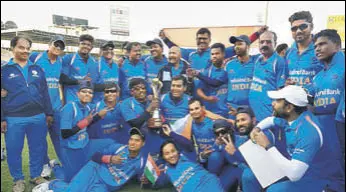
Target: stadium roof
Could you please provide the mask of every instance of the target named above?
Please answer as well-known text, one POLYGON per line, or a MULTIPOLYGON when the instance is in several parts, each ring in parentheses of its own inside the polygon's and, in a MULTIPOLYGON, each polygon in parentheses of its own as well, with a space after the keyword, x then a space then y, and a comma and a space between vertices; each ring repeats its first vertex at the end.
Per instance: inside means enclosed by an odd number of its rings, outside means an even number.
MULTIPOLYGON (((48 44, 53 36, 56 35, 60 35, 64 36, 65 39, 66 45, 71 46, 78 46, 79 42, 79 36, 66 35, 58 33, 49 32, 40 30, 30 29, 21 29, 23 30, 17 29, 10 29, 8 30, 1 30, 1 40, 10 40, 17 35, 21 35, 29 37, 34 43, 48 44)), ((99 48, 101 44, 109 40, 100 39, 96 39, 95 41, 94 48, 99 48)), ((113 41, 116 47, 117 48, 121 48, 121 46, 123 42, 119 41, 113 41)))

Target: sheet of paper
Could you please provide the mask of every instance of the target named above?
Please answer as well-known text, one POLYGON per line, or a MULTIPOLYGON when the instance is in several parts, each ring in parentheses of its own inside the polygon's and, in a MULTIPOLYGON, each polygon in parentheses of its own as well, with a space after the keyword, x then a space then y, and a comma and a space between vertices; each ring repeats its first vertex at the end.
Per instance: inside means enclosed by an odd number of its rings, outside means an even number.
POLYGON ((276 165, 271 157, 265 149, 249 140, 239 147, 239 149, 251 169, 261 185, 264 188, 272 184, 285 176, 283 172, 280 169, 278 165, 276 165))
POLYGON ((162 81, 171 81, 171 77, 170 72, 165 71, 164 70, 163 75, 162 81))

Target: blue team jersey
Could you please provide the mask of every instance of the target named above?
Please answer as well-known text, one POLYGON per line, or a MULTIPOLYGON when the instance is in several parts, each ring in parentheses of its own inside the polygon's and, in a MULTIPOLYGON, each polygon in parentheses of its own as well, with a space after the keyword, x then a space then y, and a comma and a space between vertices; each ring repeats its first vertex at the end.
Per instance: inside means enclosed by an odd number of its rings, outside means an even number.
POLYGON ((325 134, 324 130, 320 129, 320 125, 317 118, 310 111, 306 111, 301 114, 298 118, 285 128, 286 142, 287 150, 291 157, 293 159, 301 161, 309 165, 309 167, 302 179, 309 178, 327 179, 333 182, 337 180, 334 176, 336 176, 338 172, 340 172, 337 161, 336 159, 330 157, 330 151, 334 150, 328 142, 329 140, 324 138, 325 134))
POLYGON ((240 62, 237 58, 228 62, 226 65, 225 69, 227 73, 228 77, 228 88, 227 103, 229 103, 233 108, 237 108, 240 105, 249 105, 249 92, 251 83, 253 78, 253 74, 255 63, 259 55, 255 55, 257 56, 250 56, 250 58, 248 62, 244 63, 240 62))
MULTIPOLYGON (((90 126, 87 130, 88 134, 91 139, 97 139, 110 138, 116 141, 117 143, 126 144, 129 138, 128 130, 124 129, 121 124, 122 120, 120 110, 120 104, 117 104, 114 108, 113 110, 107 112, 106 116, 90 126)), ((96 112, 98 112, 107 107, 104 101, 101 101, 96 104, 96 112)))
POLYGON ((310 84, 313 78, 317 73, 323 69, 323 65, 319 62, 315 54, 314 48, 314 44, 315 43, 311 42, 305 51, 300 54, 298 50, 297 45, 295 42, 291 47, 286 53, 285 59, 288 66, 289 74, 288 78, 292 79, 296 84, 297 85, 301 86, 306 84, 310 84))
MULTIPOLYGON (((92 83, 96 83, 99 82, 99 71, 98 67, 97 62, 94 57, 93 58, 90 54, 87 61, 87 63, 85 63, 81 56, 77 53, 72 53, 74 54, 68 54, 63 57, 62 72, 63 73, 69 77, 69 78, 77 80, 83 80, 89 73, 89 75, 92 79, 92 83)), ((77 94, 79 86, 80 85, 64 85, 64 91, 66 103, 73 101, 78 100, 77 94)))
MULTIPOLYGON (((67 104, 63 107, 61 111, 60 128, 62 130, 66 130, 71 129, 76 126, 78 122, 86 117, 92 112, 92 108, 89 104, 83 105, 79 101, 75 101, 67 104)), ((89 140, 89 136, 86 130, 88 128, 84 128, 72 136, 61 140, 61 146, 68 148, 74 149, 78 149, 83 148, 88 144, 89 140)))
POLYGON ((143 61, 141 60, 139 61, 135 64, 131 63, 129 59, 126 59, 124 62, 122 67, 121 70, 123 74, 125 79, 126 79, 127 85, 124 85, 121 90, 121 100, 124 100, 130 97, 131 97, 130 91, 129 88, 129 84, 131 80, 131 79, 136 78, 147 79, 147 72, 146 67, 143 61))
MULTIPOLYGON (((120 71, 119 67, 118 66, 115 62, 112 62, 112 64, 108 64, 103 56, 99 58, 98 64, 98 68, 99 77, 97 82, 95 83, 100 84, 106 84, 113 83, 118 84, 121 82, 125 82, 125 81, 121 76, 119 71, 120 71)), ((93 103, 96 103, 102 100, 103 100, 104 97, 103 92, 95 92, 94 95, 93 99, 93 103)))
POLYGON ((157 78, 157 76, 161 68, 167 65, 168 63, 167 57, 163 56, 162 60, 161 61, 157 61, 151 56, 149 56, 144 60, 147 72, 147 78, 149 85, 151 85, 152 79, 157 78))
POLYGON ((228 112, 229 110, 226 104, 228 86, 227 85, 227 74, 225 70, 221 68, 218 68, 213 65, 212 65, 205 71, 201 73, 205 76, 206 76, 211 79, 217 80, 223 82, 222 86, 216 87, 210 86, 205 83, 206 82, 200 81, 196 87, 202 89, 206 96, 214 96, 218 98, 218 101, 214 103, 203 101, 204 105, 205 105, 206 109, 216 114, 226 117, 228 116, 228 112))
POLYGON ((165 175, 167 175, 169 179, 174 186, 177 191, 180 192, 189 192, 196 191, 206 183, 212 174, 210 173, 206 170, 200 165, 191 161, 183 155, 180 155, 180 157, 176 165, 166 165, 166 170, 165 175))
POLYGON ((214 121, 211 119, 207 117, 205 117, 203 121, 199 123, 193 121, 192 126, 192 134, 195 138, 198 148, 199 151, 203 151, 206 147, 211 146, 213 146, 215 142, 215 136, 213 130, 213 125, 214 121))
POLYGON ((336 120, 340 122, 345 123, 345 91, 344 91, 338 107, 336 115, 336 120))
POLYGON ((98 168, 98 175, 102 178, 103 182, 110 186, 110 191, 118 190, 128 181, 132 178, 137 175, 141 176, 143 172, 145 164, 145 160, 140 152, 135 158, 131 158, 130 155, 129 150, 127 145, 120 145, 115 143, 110 145, 101 152, 104 155, 121 155, 121 157, 125 159, 121 164, 108 164, 102 163, 98 168))
POLYGON ((177 102, 173 101, 172 98, 171 93, 167 93, 162 96, 161 101, 160 108, 163 116, 168 123, 172 124, 177 120, 183 118, 188 114, 189 114, 189 110, 188 106, 189 96, 185 94, 181 97, 183 98, 177 102))
POLYGON ((33 52, 30 56, 30 61, 35 64, 40 66, 42 68, 45 73, 48 89, 49 94, 52 105, 54 111, 58 111, 62 108, 62 103, 60 97, 59 84, 59 80, 62 68, 62 57, 58 56, 55 62, 51 63, 48 57, 48 52, 46 51, 44 52, 39 53, 37 52, 33 52))
POLYGON ((314 78, 312 84, 305 86, 309 89, 310 94, 314 96, 314 102, 315 110, 316 114, 335 114, 340 101, 341 95, 345 87, 345 57, 344 53, 340 51, 335 54, 330 64, 317 74, 314 78))
POLYGON ((288 73, 287 66, 283 58, 278 55, 277 53, 273 53, 273 55, 265 61, 263 61, 263 56, 260 56, 255 63, 254 73, 253 77, 253 81, 250 88, 249 95, 249 101, 250 105, 254 112, 257 120, 260 121, 267 117, 272 116, 272 99, 269 98, 267 94, 268 91, 277 90, 285 85, 286 78, 288 73))

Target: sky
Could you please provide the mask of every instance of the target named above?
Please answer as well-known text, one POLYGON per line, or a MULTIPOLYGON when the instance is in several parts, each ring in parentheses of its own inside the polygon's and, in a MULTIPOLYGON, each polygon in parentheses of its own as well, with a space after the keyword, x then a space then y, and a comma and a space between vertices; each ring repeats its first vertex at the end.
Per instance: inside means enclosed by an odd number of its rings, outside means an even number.
MULTIPOLYGON (((11 20, 16 22, 19 28, 30 28, 46 30, 52 25, 52 15, 54 14, 84 19, 88 19, 90 27, 91 26, 100 28, 91 34, 98 38, 116 40, 125 40, 121 37, 110 35, 110 7, 119 5, 129 7, 130 11, 130 35, 127 40, 143 42, 158 36, 158 32, 163 28, 188 27, 229 26, 237 26, 258 25, 263 24, 265 12, 266 1, 256 2, 220 2, 216 1, 202 2, 176 2, 172 1, 168 2, 131 2, 123 1, 105 2, 101 1, 93 2, 86 1, 78 2, 71 1, 67 2, 50 1, 42 2, 7 2, 1 1, 1 20, 4 22, 11 20)), ((290 30, 289 16, 298 11, 305 10, 309 11, 313 14, 315 28, 314 33, 326 28, 328 15, 345 15, 345 1, 303 2, 305 1, 289 2, 281 2, 269 1, 268 12, 268 20, 267 25, 278 34, 278 43, 286 43, 290 44, 293 42, 290 30)))

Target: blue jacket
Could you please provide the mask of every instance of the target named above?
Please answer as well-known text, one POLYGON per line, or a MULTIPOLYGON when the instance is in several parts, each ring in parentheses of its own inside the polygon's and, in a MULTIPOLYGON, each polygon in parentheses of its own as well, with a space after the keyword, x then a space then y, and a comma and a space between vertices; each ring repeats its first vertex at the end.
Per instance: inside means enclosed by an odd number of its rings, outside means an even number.
POLYGON ((53 115, 52 107, 48 91, 47 83, 45 78, 45 74, 41 67, 37 65, 33 65, 32 62, 28 61, 27 66, 23 69, 11 59, 8 63, 1 68, 1 88, 7 90, 8 93, 6 97, 1 99, 1 121, 4 121, 6 116, 13 117, 28 117, 43 113, 47 115, 53 115))

